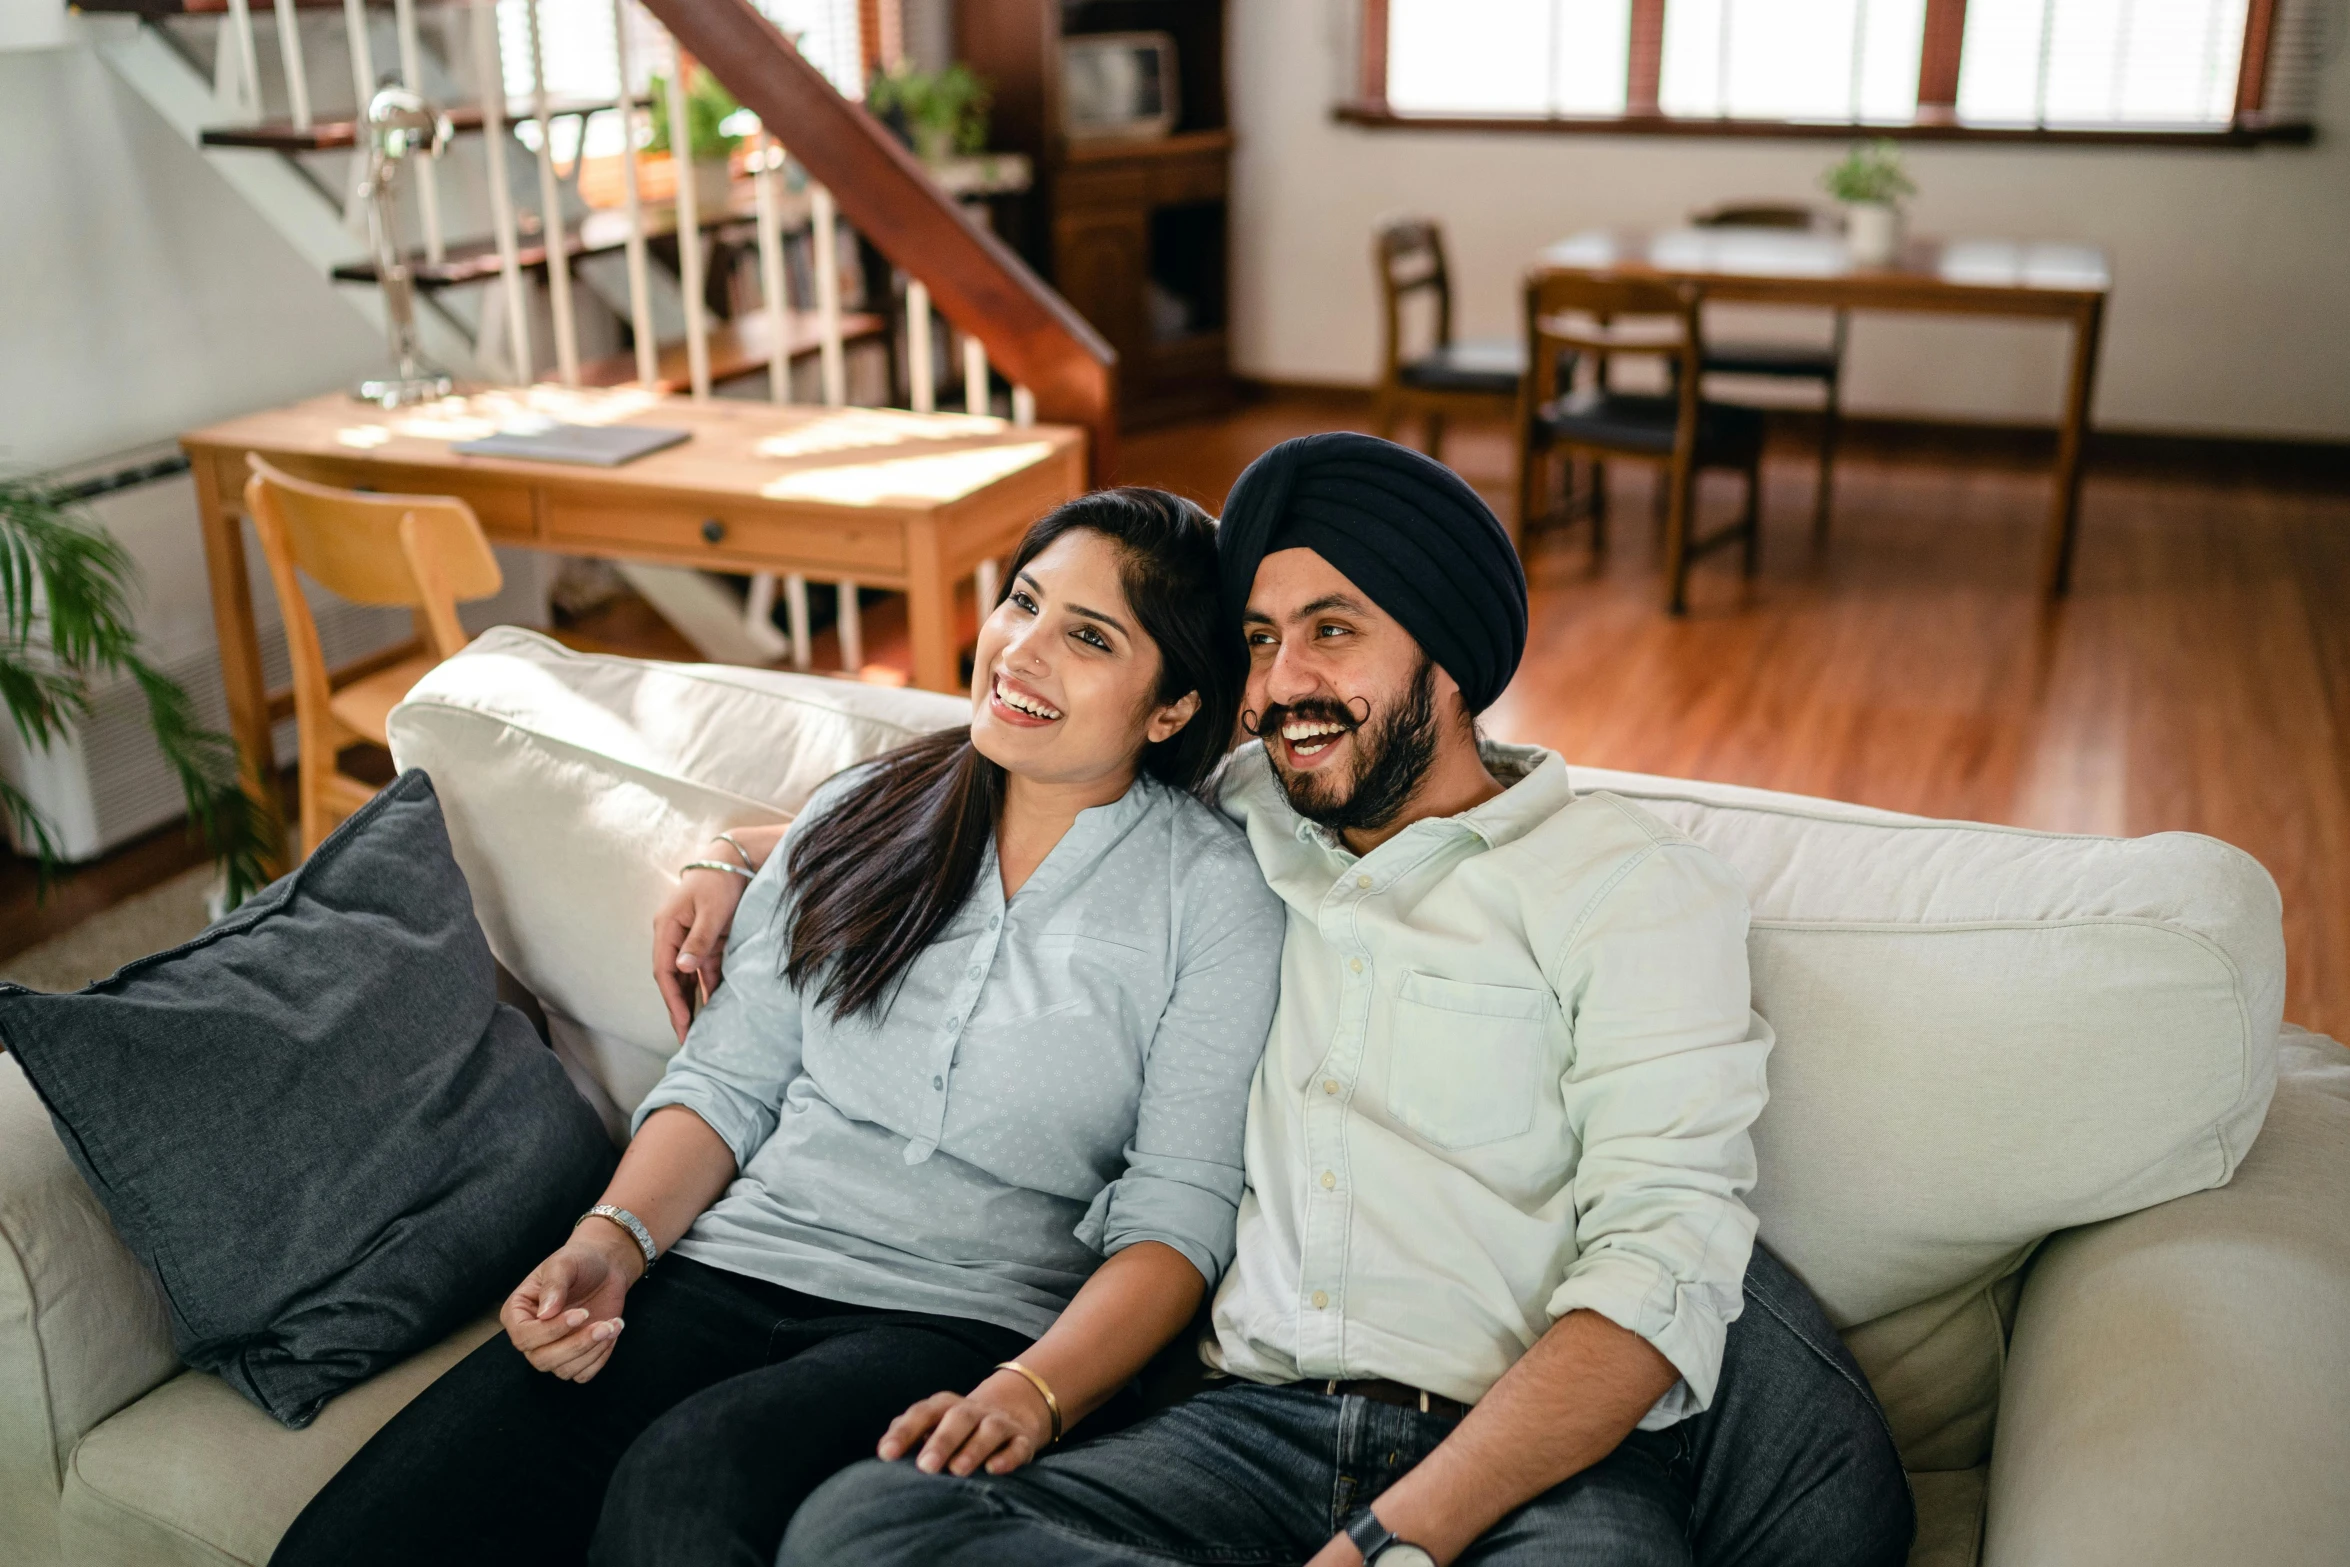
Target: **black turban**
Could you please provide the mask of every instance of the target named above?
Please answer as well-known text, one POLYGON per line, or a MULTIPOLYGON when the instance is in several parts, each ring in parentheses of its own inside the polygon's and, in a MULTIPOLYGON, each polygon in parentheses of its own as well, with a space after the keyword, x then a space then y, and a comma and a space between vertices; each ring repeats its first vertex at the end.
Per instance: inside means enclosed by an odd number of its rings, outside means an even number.
POLYGON ((1261 558, 1274 551, 1301 546, 1319 554, 1400 623, 1457 684, 1471 712, 1484 710, 1505 690, 1522 656, 1528 628, 1527 587, 1518 555, 1496 516, 1472 488, 1449 468, 1415 450, 1366 435, 1341 431, 1302 437, 1273 446, 1244 470, 1227 499, 1218 533, 1222 596, 1226 624, 1237 626, 1261 558))

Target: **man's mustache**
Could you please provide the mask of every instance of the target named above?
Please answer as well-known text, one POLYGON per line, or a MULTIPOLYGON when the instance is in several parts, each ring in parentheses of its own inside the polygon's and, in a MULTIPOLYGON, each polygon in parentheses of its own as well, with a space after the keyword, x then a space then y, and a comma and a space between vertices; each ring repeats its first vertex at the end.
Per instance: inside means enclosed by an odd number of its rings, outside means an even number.
POLYGON ((1359 728, 1368 718, 1368 702, 1364 703, 1365 712, 1359 716, 1345 704, 1326 699, 1309 699, 1293 704, 1274 704, 1260 714, 1245 709, 1241 716, 1241 728, 1254 739, 1277 734, 1283 725, 1293 720, 1336 724, 1349 731, 1359 728))

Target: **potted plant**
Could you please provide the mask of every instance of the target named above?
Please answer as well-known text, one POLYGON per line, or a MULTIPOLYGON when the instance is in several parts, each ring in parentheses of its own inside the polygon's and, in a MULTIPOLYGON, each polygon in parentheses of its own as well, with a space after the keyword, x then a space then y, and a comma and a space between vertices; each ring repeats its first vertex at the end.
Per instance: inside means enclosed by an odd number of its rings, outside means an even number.
POLYGON ((960 62, 938 72, 924 71, 903 62, 889 71, 875 73, 868 87, 867 105, 927 163, 938 164, 958 154, 972 155, 985 149, 991 90, 984 79, 960 62))
MULTIPOLYGON (((0 706, 25 749, 38 751, 67 738, 72 725, 89 714, 96 682, 123 677, 137 684, 164 759, 179 778, 193 827, 205 838, 220 865, 223 908, 232 908, 267 882, 263 854, 278 826, 239 787, 237 750, 230 737, 200 726, 187 693, 140 656, 132 616, 135 566, 121 545, 82 513, 72 498, 22 477, 0 475, 0 706)), ((56 862, 56 841, 34 801, 6 778, 0 778, 0 817, 37 859, 44 885, 56 862)))
MULTIPOLYGON (((757 123, 707 69, 695 66, 687 77, 686 112, 688 123, 686 140, 699 209, 706 212, 725 206, 731 197, 731 157, 757 123)), ((669 82, 656 74, 649 85, 652 106, 649 151, 676 156, 671 141, 669 82)))
POLYGON ((1885 138, 1854 146, 1843 160, 1824 172, 1822 186, 1845 208, 1847 244, 1853 259, 1864 266, 1888 265, 1898 253, 1901 235, 1900 198, 1916 194, 1914 182, 1907 176, 1897 144, 1885 138))

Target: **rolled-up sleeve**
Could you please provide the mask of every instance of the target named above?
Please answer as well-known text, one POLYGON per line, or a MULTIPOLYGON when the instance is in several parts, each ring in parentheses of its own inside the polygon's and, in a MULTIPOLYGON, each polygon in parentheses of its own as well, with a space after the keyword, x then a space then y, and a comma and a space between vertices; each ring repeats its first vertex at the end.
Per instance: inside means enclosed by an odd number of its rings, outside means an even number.
POLYGON ((1079 1241, 1106 1257, 1141 1241, 1160 1241, 1190 1259, 1212 1291, 1232 1261, 1237 1210, 1244 1186, 1243 1133, 1251 1085, 1266 1042, 1278 992, 1284 911, 1241 844, 1221 845, 1206 873, 1190 878, 1178 936, 1178 969, 1171 993, 1148 1047, 1136 1126, 1121 1175, 1097 1193, 1075 1232, 1079 1241))
POLYGON ((695 1112, 727 1143, 740 1171, 776 1129, 783 1093, 802 1068, 802 1020, 798 994, 779 973, 783 936, 782 906, 787 856, 780 849, 772 854, 739 903, 726 950, 723 983, 692 1023, 685 1042, 633 1116, 631 1134, 657 1109, 678 1104, 695 1112))
POLYGON ((1643 1428, 1663 1427, 1709 1406, 1718 1380, 1726 1332, 1742 1306, 1742 1282, 1757 1226, 1743 1199, 1756 1177, 1750 1129, 1766 1098, 1765 1067, 1773 1033, 1751 1007, 1746 897, 1727 866, 1695 844, 1662 842, 1643 854, 1599 899, 1568 941, 1555 982, 1569 1009, 1574 1050, 1562 1082, 1566 1113, 1582 1150, 1573 1182, 1576 1257, 1547 1304, 1551 1320, 1589 1309, 1653 1344, 1682 1377, 1643 1419, 1643 1428))

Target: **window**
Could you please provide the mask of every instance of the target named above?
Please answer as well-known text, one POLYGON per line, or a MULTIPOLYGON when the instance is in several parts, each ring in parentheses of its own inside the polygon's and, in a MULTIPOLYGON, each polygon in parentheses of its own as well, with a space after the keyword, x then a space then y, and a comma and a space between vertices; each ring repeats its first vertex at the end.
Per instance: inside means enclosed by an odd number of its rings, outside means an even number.
POLYGON ((2085 135, 2147 139, 2197 132, 2243 141, 2275 135, 2306 139, 2307 87, 2322 46, 2321 0, 1363 0, 1363 103, 1346 112, 1356 119, 1528 123, 1567 128, 1690 130, 1699 122, 1796 133, 1876 126, 1900 134, 2085 135))
MULTIPOLYGON (((539 0, 541 44, 549 93, 556 98, 604 98, 617 96, 613 0, 539 0)), ((846 96, 863 97, 857 0, 753 0, 756 4, 846 96)), ((533 87, 527 0, 497 0, 500 63, 510 99, 527 103, 533 87)), ((650 76, 668 71, 671 47, 664 31, 640 6, 628 6, 630 64, 640 92, 650 76)))

